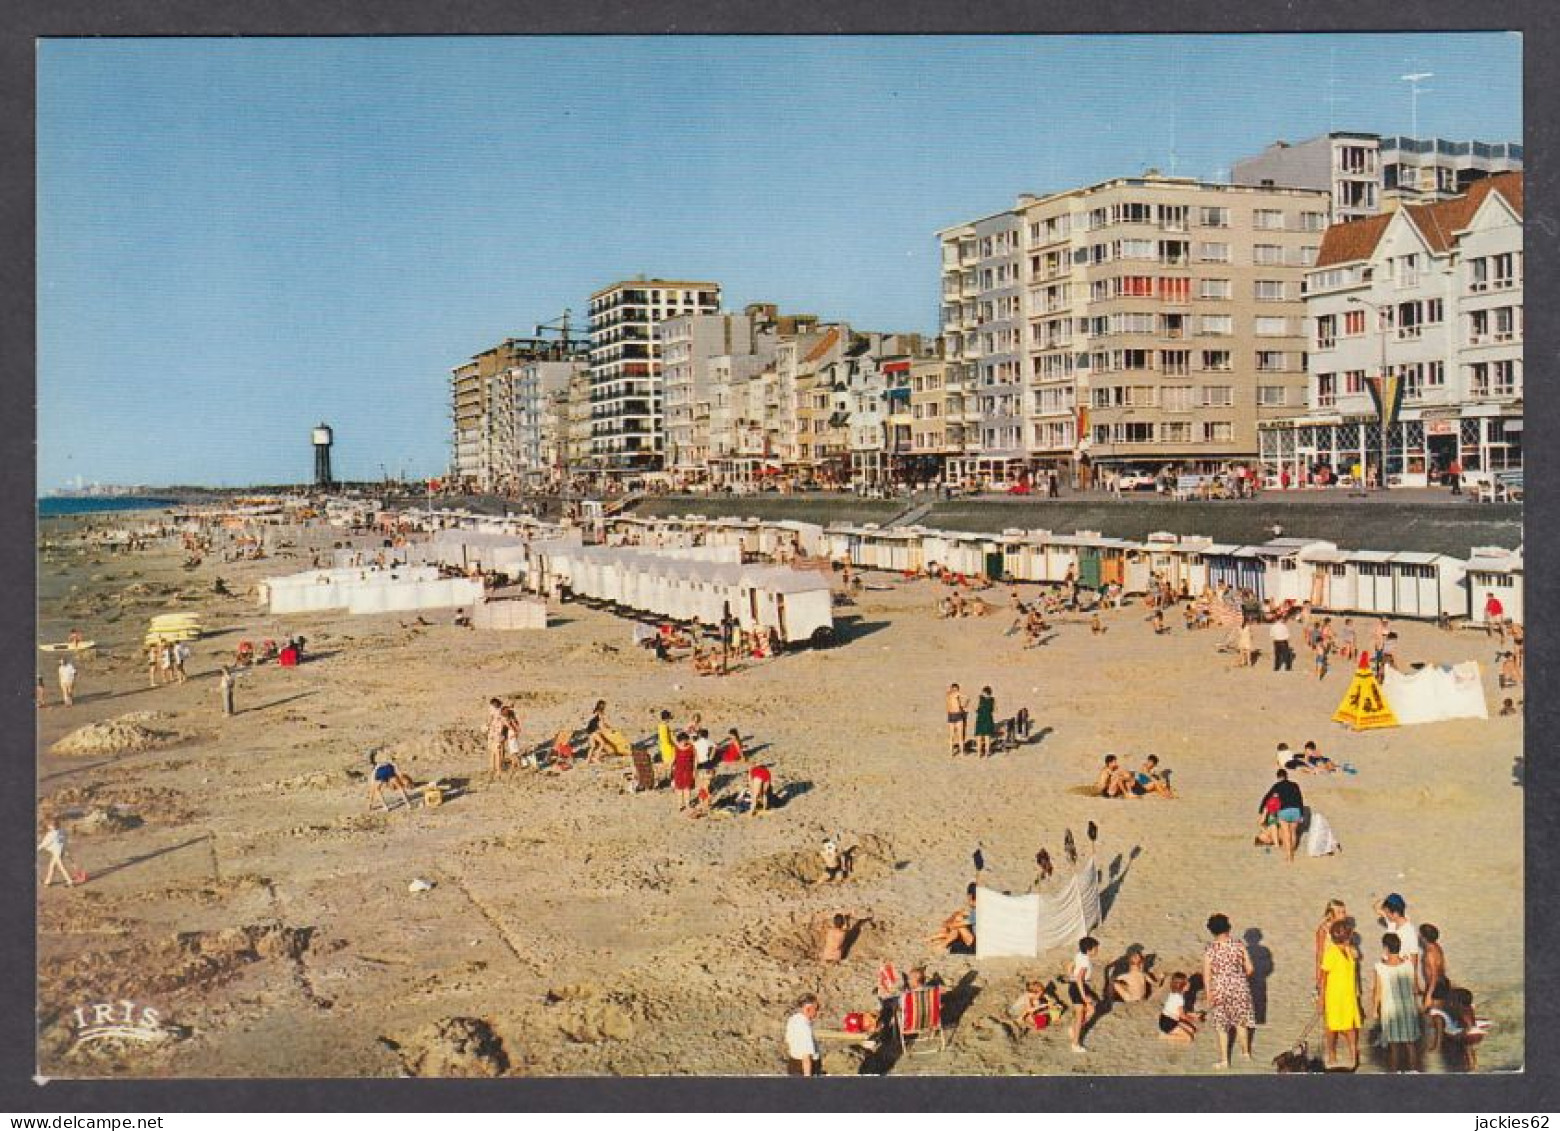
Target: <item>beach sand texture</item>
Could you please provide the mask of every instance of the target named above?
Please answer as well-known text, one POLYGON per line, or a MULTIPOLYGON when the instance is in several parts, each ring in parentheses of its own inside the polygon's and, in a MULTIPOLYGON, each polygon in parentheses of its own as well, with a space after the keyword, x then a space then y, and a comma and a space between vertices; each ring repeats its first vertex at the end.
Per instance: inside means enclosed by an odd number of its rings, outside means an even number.
MULTIPOLYGON (((1412 921, 1438 924, 1454 983, 1469 986, 1494 1028, 1478 1052, 1480 1071, 1518 1070, 1523 1062, 1522 719, 1501 717, 1493 646, 1481 633, 1396 621, 1402 661, 1482 661, 1492 718, 1351 735, 1328 720, 1349 682, 1345 663, 1318 684, 1303 653, 1293 674, 1233 669, 1215 630, 1154 637, 1139 603, 1104 615, 1108 633, 1094 637, 1085 618, 1063 618, 1043 648, 1022 650, 1008 614, 951 622, 934 618, 939 586, 879 576, 839 617, 842 646, 791 654, 719 680, 632 649, 629 621, 570 603, 545 633, 477 633, 449 627, 401 628, 396 616, 269 618, 251 600, 210 596, 216 574, 242 594, 259 578, 304 567, 298 559, 180 568, 172 548, 131 555, 53 551, 40 566, 40 641, 59 640, 77 626, 102 649, 82 665, 77 706, 39 712, 39 807, 66 818, 72 861, 93 877, 83 888, 39 890, 40 1071, 45 1075, 262 1076, 769 1074, 780 1072, 783 1022, 801 992, 820 994, 823 1027, 872 1006, 877 961, 927 962, 951 987, 952 1040, 945 1054, 881 1058, 891 1074, 1208 1074, 1216 1056, 1211 1034, 1180 1047, 1156 1039, 1157 1001, 1109 1009, 1073 1055, 1064 1029, 1016 1037, 1001 1023, 1025 976, 1055 977, 1071 953, 992 961, 932 956, 923 940, 961 903, 978 841, 992 887, 1027 891, 1042 845, 1061 866, 1063 833, 1096 821, 1105 918, 1097 932, 1106 960, 1139 943, 1162 972, 1199 970, 1205 917, 1222 910, 1254 941, 1259 970, 1256 1061, 1231 1070, 1267 1072, 1312 1013, 1312 931, 1328 898, 1343 898, 1360 918, 1367 971, 1380 951, 1371 903, 1392 890, 1406 895, 1412 921), (512 701, 537 745, 607 698, 613 723, 644 738, 664 707, 682 723, 698 710, 714 736, 738 726, 789 800, 761 818, 684 819, 673 792, 628 796, 621 765, 490 779, 480 736, 490 695, 512 701), (1331 819, 1344 853, 1291 864, 1252 846, 1257 802, 1273 777, 1275 743, 1313 740, 1359 773, 1302 779, 1308 802, 1331 819), (989 683, 1003 717, 1027 705, 1039 739, 986 762, 947 755, 942 693, 956 679, 971 698, 989 683), (193 645, 189 684, 151 689, 137 645, 151 615, 200 609, 211 632, 193 645), (155 1007, 171 1029, 157 1043, 74 1044, 73 1008, 120 998, 155 1007), (381 746, 412 776, 464 785, 440 808, 367 812, 367 751, 381 746), (221 717, 215 671, 240 641, 306 635, 313 658, 297 670, 265 665, 239 680, 237 717, 221 717), (1170 769, 1180 800, 1105 801, 1080 795, 1108 751, 1135 767, 1151 751, 1170 769), (99 755, 50 751, 76 727, 140 712, 148 747, 99 755), (816 924, 834 910, 873 917, 840 967, 816 962, 816 924), (813 883, 816 846, 829 834, 861 847, 855 877, 841 885, 813 883)), ((51 661, 39 668, 57 705, 51 661)))

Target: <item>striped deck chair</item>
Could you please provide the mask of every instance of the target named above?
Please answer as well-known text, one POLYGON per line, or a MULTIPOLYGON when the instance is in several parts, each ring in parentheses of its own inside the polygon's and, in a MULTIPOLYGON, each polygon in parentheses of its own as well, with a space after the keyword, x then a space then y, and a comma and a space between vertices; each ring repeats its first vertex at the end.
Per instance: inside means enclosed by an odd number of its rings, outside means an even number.
POLYGON ((636 745, 631 748, 631 757, 636 791, 643 792, 655 791, 657 782, 652 763, 650 750, 640 745, 636 745))
POLYGON ((942 1024, 942 986, 928 986, 906 991, 900 995, 896 1022, 903 1054, 907 1052, 907 1042, 912 1038, 935 1035, 937 1042, 936 1049, 926 1048, 926 1052, 940 1052, 946 1050, 946 1039, 942 1024))

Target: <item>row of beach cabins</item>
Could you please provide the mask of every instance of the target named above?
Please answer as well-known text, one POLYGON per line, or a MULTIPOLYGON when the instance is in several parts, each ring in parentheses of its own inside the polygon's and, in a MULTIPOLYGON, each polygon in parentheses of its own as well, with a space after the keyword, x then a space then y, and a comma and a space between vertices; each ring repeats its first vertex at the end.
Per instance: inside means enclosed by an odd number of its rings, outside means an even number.
POLYGON ((817 571, 746 562, 741 547, 714 545, 640 548, 584 544, 581 529, 529 523, 504 526, 500 520, 474 521, 394 540, 374 535, 346 534, 328 527, 295 528, 286 534, 289 545, 329 549, 332 565, 266 580, 258 596, 272 614, 344 610, 351 613, 409 612, 441 608, 470 608, 476 627, 520 628, 545 627, 545 611, 538 601, 491 598, 480 579, 442 576, 448 570, 496 575, 532 595, 568 595, 627 613, 686 623, 720 624, 728 614, 747 631, 774 629, 785 644, 828 644, 834 639, 832 594, 828 576, 817 571))
POLYGON ((803 523, 693 516, 656 518, 626 516, 608 522, 607 540, 644 547, 693 545, 733 546, 752 559, 788 552, 849 562, 853 568, 916 574, 935 566, 953 573, 1000 582, 1064 583, 1070 576, 1090 589, 1117 582, 1128 593, 1144 593, 1155 576, 1194 596, 1220 584, 1253 591, 1259 600, 1306 602, 1323 611, 1428 619, 1465 618, 1481 622, 1487 598, 1494 594, 1513 623, 1523 621, 1523 559, 1521 549, 1475 548, 1468 559, 1427 552, 1343 549, 1326 541, 1282 536, 1258 545, 1219 544, 1207 538, 1155 532, 1142 541, 1105 537, 1096 532, 1057 534, 1043 530, 1008 530, 999 535, 905 527, 836 524, 826 527, 803 523))

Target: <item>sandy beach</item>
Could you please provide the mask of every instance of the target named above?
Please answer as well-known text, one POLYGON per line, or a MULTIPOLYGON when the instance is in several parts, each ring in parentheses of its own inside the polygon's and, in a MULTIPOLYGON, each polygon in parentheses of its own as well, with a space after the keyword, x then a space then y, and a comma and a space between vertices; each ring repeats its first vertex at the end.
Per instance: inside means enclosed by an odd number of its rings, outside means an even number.
MULTIPOLYGON (((42 812, 62 815, 85 886, 38 891, 40 1072, 52 1076, 270 1076, 772 1074, 783 1071, 781 1030, 798 995, 818 993, 824 1026, 872 1005, 877 962, 926 963, 952 988, 947 1052, 879 1059, 889 1074, 1211 1074, 1213 1036, 1175 1047, 1156 1038, 1157 1000, 1107 1010, 1076 1055, 1062 1030, 1015 1037, 1002 1022, 1025 977, 1059 975, 1071 953, 988 961, 933 955, 923 940, 961 903, 978 842, 992 887, 1028 891, 1040 846, 1060 861, 1064 833, 1096 821, 1105 917, 1097 933, 1108 961, 1141 944, 1160 972, 1199 970, 1208 914, 1226 912, 1258 961, 1256 1058, 1231 1072, 1267 1072, 1312 1014, 1312 933, 1328 898, 1342 898, 1360 919, 1367 972, 1380 952, 1371 904, 1393 890, 1406 896, 1411 920, 1439 926, 1451 976, 1495 1024, 1479 1051, 1480 1072, 1523 1066, 1522 717, 1496 718, 1498 704, 1493 642, 1480 632, 1395 621, 1401 663, 1481 661, 1492 718, 1352 734, 1329 721, 1349 681, 1346 663, 1318 682, 1304 654, 1292 674, 1234 667, 1215 630, 1154 636, 1140 601, 1105 614, 1106 635, 1091 635, 1086 616, 1063 617, 1044 646, 1026 651, 1008 629, 1007 587, 986 594, 1002 610, 987 619, 937 620, 938 584, 869 574, 869 589, 839 613, 840 647, 789 654, 716 679, 633 648, 630 622, 577 604, 555 606, 546 632, 480 633, 388 615, 268 617, 246 593, 261 577, 305 568, 299 558, 184 568, 168 544, 132 555, 54 550, 40 562, 39 641, 61 641, 73 627, 100 645, 82 668, 75 707, 59 707, 52 658, 38 654, 51 705, 39 712, 37 794, 42 812), (715 736, 737 726, 787 799, 763 817, 684 818, 673 791, 628 795, 622 765, 490 776, 481 739, 489 696, 513 702, 535 744, 584 721, 599 697, 617 726, 642 739, 665 708, 681 723, 699 711, 715 736), (1312 740, 1359 773, 1303 778, 1307 802, 1330 818, 1344 852, 1291 863, 1252 845, 1258 801, 1273 779, 1275 743, 1312 740), (947 755, 942 692, 955 680, 972 696, 989 683, 1002 716, 1028 706, 1038 740, 986 761, 947 755), (207 622, 183 685, 150 688, 138 645, 153 614, 199 609, 207 622), (157 1043, 76 1044, 74 1008, 121 999, 156 1008, 170 1032, 157 1043), (368 811, 368 752, 382 747, 419 782, 439 777, 460 787, 441 807, 368 811), (1134 766, 1152 752, 1169 768, 1180 799, 1111 801, 1081 795, 1108 751, 1134 766), (236 717, 222 717, 215 674, 241 641, 305 635, 312 658, 295 670, 265 664, 239 680, 236 717), (77 727, 136 713, 150 749, 65 755, 51 748, 77 727), (840 967, 817 962, 817 925, 835 910, 872 918, 840 967), (829 834, 859 848, 856 874, 839 886, 817 882, 816 847, 829 834), (480 1019, 463 1045, 432 1036, 450 1018, 480 1019), (219 574, 236 596, 212 595, 219 574)), ((1382 1068, 1373 1048, 1361 1071, 1382 1068)))

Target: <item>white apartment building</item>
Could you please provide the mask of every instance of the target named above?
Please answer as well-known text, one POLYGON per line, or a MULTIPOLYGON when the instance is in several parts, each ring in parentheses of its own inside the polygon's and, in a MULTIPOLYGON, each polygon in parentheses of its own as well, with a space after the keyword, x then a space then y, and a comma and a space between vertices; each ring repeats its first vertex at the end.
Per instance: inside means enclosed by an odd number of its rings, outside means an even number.
POLYGON ((1294 143, 1276 141, 1260 154, 1234 162, 1232 183, 1265 187, 1298 187, 1328 190, 1332 198, 1331 223, 1367 218, 1400 203, 1429 203, 1467 192, 1477 180, 1502 172, 1520 171, 1524 164, 1521 144, 1380 135, 1366 132, 1338 131, 1294 143))
POLYGON ((1312 333, 1306 414, 1262 428, 1262 459, 1269 469, 1299 483, 1325 465, 1338 475, 1385 466, 1388 485, 1422 486, 1437 480, 1454 459, 1473 473, 1521 467, 1523 388, 1523 175, 1511 172, 1476 181, 1468 194, 1435 204, 1406 206, 1392 213, 1328 228, 1315 269, 1307 277, 1307 313, 1312 333), (1367 382, 1374 377, 1394 378, 1403 387, 1399 418, 1385 435, 1367 382))
POLYGON ((661 469, 664 455, 663 388, 659 347, 653 328, 664 319, 689 314, 714 314, 719 311, 721 290, 717 283, 642 278, 614 283, 593 293, 590 300, 590 354, 592 426, 590 463, 597 470, 617 475, 661 469))

